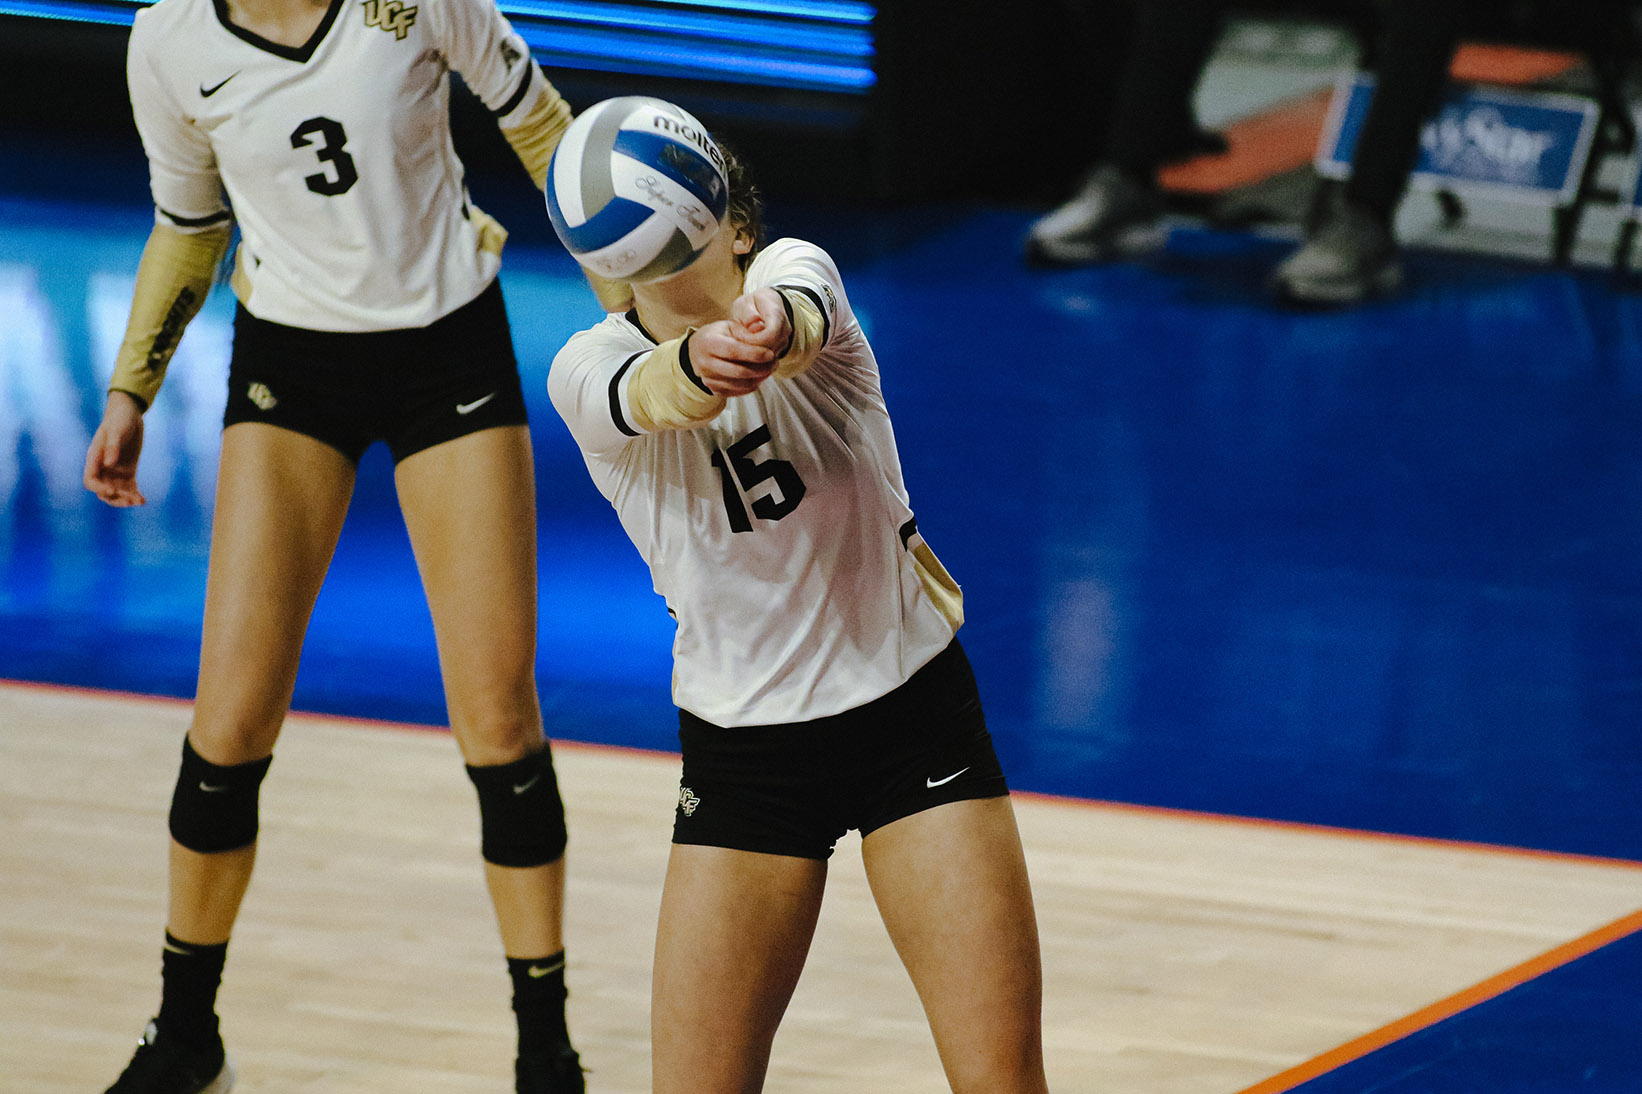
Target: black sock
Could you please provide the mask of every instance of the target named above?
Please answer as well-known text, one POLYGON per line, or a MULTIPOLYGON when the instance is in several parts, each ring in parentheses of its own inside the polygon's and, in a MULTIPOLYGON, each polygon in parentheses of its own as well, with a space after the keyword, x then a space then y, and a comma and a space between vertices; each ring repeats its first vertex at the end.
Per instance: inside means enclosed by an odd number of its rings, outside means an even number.
POLYGON ((214 1043, 218 1036, 218 1018, 215 1012, 215 1005, 224 967, 227 943, 207 945, 188 943, 177 939, 167 931, 162 956, 162 1001, 156 1023, 165 1034, 192 1044, 214 1043))
POLYGON ((538 959, 507 958, 507 964, 513 987, 512 1005, 518 1022, 518 1049, 520 1054, 544 1052, 570 1044, 565 1015, 566 990, 564 951, 538 959))

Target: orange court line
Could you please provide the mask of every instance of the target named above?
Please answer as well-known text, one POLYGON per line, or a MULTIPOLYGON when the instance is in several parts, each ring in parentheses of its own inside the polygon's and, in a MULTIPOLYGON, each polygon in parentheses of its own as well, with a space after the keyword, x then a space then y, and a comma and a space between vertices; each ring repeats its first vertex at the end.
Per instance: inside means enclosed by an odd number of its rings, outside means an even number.
MULTIPOLYGON (((1405 834, 1152 805, 1105 800, 1034 791, 1012 790, 1011 796, 1080 808, 1176 817, 1218 824, 1271 828, 1346 838, 1440 847, 1549 860, 1579 862, 1642 872, 1642 861, 1517 846, 1405 834)), ((163 705, 189 706, 193 699, 115 689, 22 680, 0 677, 0 686, 118 698, 163 705)), ((448 725, 393 721, 375 718, 291 709, 289 716, 301 719, 338 721, 366 729, 418 733, 449 733, 448 725)), ((678 756, 678 751, 549 737, 554 748, 652 755, 678 756)))
MULTIPOLYGON (((192 706, 195 701, 190 698, 97 687, 22 680, 0 677, 0 687, 13 687, 22 690, 53 691, 150 703, 155 705, 192 706)), ((417 734, 427 733, 450 734, 450 729, 447 723, 422 723, 295 709, 288 709, 287 717, 303 721, 327 721, 344 723, 364 729, 417 734)), ((573 750, 600 751, 646 755, 679 755, 676 751, 557 738, 548 735, 554 749, 568 748, 573 750)))
POLYGON ((1012 796, 1055 802, 1072 806, 1122 812, 1161 815, 1228 825, 1271 828, 1354 839, 1447 848, 1529 858, 1582 863, 1642 871, 1642 861, 1544 849, 1326 825, 1314 823, 1184 809, 1172 807, 1083 798, 1032 791, 1011 790, 1012 796))
POLYGON ((1642 909, 1595 931, 1564 944, 1302 1064, 1238 1092, 1242 1094, 1281 1094, 1463 1011, 1469 1009, 1642 929, 1642 909))

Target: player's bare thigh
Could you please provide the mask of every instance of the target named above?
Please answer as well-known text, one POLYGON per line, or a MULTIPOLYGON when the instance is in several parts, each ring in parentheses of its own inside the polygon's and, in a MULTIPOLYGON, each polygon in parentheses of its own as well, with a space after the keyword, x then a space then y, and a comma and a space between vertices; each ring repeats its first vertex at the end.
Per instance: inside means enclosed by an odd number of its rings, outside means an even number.
POLYGON ((215 502, 198 688, 190 739, 205 759, 229 766, 269 755, 291 699, 303 637, 337 542, 355 482, 355 465, 334 448, 307 436, 272 426, 244 422, 224 429, 215 502))
POLYGON ((657 938, 652 1005, 653 1090, 658 1094, 744 1094, 761 1089, 774 1035, 804 966, 822 902, 826 872, 824 861, 695 845, 673 845, 665 883, 657 938))
POLYGON ((395 469, 396 486, 433 620, 452 726, 467 762, 477 764, 507 763, 540 746, 542 734, 534 681, 536 622, 536 526, 532 453, 527 427, 511 426, 481 430, 407 456, 395 469))
POLYGON ((1041 963, 1037 930, 1024 856, 1009 798, 999 797, 952 802, 897 820, 865 836, 862 849, 869 882, 885 924, 922 1000, 951 1086, 961 1094, 1042 1094, 1046 1090, 1041 1049, 1041 963))

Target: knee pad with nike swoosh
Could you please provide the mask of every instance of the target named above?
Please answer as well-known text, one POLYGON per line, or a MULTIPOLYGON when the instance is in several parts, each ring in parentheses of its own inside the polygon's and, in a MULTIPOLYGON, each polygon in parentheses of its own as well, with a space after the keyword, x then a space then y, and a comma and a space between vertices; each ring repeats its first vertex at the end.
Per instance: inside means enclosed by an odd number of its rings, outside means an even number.
POLYGON ((258 835, 260 786, 271 764, 271 756, 247 763, 226 766, 214 764, 200 756, 185 736, 181 764, 169 814, 169 831, 180 846, 199 853, 213 853, 236 850, 254 843, 258 835))
POLYGON ((477 792, 481 821, 481 851, 486 862, 509 867, 534 867, 552 863, 563 855, 568 841, 564 811, 549 747, 508 764, 466 767, 467 773, 477 792))

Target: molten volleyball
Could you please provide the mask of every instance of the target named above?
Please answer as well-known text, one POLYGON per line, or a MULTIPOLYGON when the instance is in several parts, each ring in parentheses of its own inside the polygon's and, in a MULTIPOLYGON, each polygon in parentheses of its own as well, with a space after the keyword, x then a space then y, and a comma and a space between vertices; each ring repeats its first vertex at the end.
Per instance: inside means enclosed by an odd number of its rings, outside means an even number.
POLYGON ((649 282, 675 273, 693 261, 719 229, 727 206, 727 186, 722 153, 697 118, 672 103, 643 95, 602 100, 579 115, 566 130, 550 162, 545 195, 549 216, 561 241, 580 263, 606 279, 649 282))

